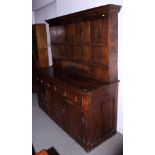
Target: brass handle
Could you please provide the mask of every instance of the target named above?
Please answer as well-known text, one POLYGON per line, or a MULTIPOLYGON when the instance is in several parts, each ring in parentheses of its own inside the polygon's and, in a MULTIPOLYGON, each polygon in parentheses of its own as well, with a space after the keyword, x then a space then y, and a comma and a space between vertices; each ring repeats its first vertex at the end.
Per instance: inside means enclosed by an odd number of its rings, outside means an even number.
POLYGON ((43 80, 39 81, 42 83, 43 83, 43 80))
POLYGON ((88 90, 84 88, 83 91, 87 92, 86 91, 88 90))
POLYGON ((76 103, 78 98, 78 97, 76 95, 75 100, 76 103))
POLYGON ((55 87, 54 85, 54 91, 58 90, 57 89, 56 85, 55 87))
POLYGON ((50 84, 48 83, 47 85, 49 89, 50 85, 50 84))
POLYGON ((66 96, 66 91, 64 91, 64 96, 66 96))
POLYGON ((37 80, 38 82, 38 77, 36 78, 37 80))

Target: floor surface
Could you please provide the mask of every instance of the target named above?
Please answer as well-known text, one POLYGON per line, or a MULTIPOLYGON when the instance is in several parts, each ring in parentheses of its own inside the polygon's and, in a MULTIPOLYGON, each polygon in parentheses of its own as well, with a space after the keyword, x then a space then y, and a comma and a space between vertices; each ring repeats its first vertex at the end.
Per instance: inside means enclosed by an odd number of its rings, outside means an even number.
POLYGON ((114 136, 103 143, 88 153, 76 142, 69 136, 53 121, 40 109, 38 105, 37 94, 33 94, 32 97, 32 141, 36 152, 37 152, 43 149, 47 149, 53 146, 59 153, 61 155, 122 155, 123 153, 123 135, 119 133, 118 133, 114 136))

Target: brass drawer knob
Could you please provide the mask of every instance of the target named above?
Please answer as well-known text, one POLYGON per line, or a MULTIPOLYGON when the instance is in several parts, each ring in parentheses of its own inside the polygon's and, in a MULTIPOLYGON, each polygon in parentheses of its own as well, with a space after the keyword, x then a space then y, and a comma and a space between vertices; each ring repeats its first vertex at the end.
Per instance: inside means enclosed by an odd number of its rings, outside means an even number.
POLYGON ((75 100, 76 103, 78 99, 78 98, 76 95, 75 100))
POLYGON ((88 90, 85 88, 82 90, 86 92, 88 90))
POLYGON ((66 98, 66 91, 64 91, 64 95, 66 98))
POLYGON ((55 87, 54 85, 54 91, 58 90, 57 89, 56 85, 55 87))

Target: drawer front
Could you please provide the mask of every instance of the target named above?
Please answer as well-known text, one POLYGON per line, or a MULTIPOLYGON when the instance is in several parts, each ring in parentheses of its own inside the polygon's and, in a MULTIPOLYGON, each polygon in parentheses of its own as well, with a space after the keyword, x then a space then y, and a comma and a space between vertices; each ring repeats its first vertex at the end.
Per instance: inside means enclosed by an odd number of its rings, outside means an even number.
POLYGON ((62 88, 61 90, 61 94, 62 96, 67 98, 73 101, 75 104, 82 105, 82 95, 72 90, 69 90, 65 88, 62 88))
POLYGON ((60 94, 60 88, 58 84, 58 83, 55 82, 50 80, 50 81, 46 78, 41 77, 37 77, 37 83, 41 86, 47 87, 46 88, 56 92, 60 94))
POLYGON ((58 84, 52 81, 53 82, 49 81, 46 83, 46 86, 51 90, 59 94, 60 90, 60 88, 58 84))
POLYGON ((46 78, 42 77, 41 78, 40 76, 39 81, 40 86, 42 86, 46 88, 49 88, 47 87, 48 81, 46 78))
POLYGON ((36 80, 37 78, 37 83, 41 86, 45 85, 45 79, 43 77, 37 76, 36 80))

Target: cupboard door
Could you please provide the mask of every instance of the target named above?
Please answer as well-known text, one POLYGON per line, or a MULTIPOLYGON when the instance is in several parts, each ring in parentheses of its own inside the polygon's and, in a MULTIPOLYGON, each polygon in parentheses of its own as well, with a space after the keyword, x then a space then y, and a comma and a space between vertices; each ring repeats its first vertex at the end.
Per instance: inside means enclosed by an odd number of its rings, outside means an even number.
POLYGON ((54 117, 55 115, 55 107, 56 97, 57 97, 55 93, 53 92, 55 91, 50 90, 49 103, 49 115, 50 117, 54 117))
POLYGON ((89 130, 90 130, 89 137, 92 142, 94 142, 100 139, 106 135, 106 134, 115 130, 115 120, 114 122, 115 118, 114 111, 115 110, 114 106, 115 108, 115 103, 113 98, 110 99, 100 103, 99 106, 94 107, 91 113, 91 122, 89 130))
POLYGON ((49 115, 55 119, 58 124, 62 125, 62 108, 61 99, 59 94, 52 90, 50 90, 50 101, 49 108, 50 106, 49 111, 49 115))
POLYGON ((63 106, 64 118, 63 116, 64 120, 64 126, 66 130, 67 131, 74 137, 79 141, 83 140, 83 134, 81 134, 85 131, 83 131, 83 127, 84 123, 81 109, 77 106, 75 106, 75 105, 72 101, 67 99, 63 99, 63 106))
POLYGON ((49 102, 49 91, 46 87, 46 86, 43 85, 43 80, 40 80, 40 82, 41 82, 39 86, 38 97, 39 105, 41 109, 44 109, 42 110, 48 114, 49 112, 49 104, 48 106, 49 102))

